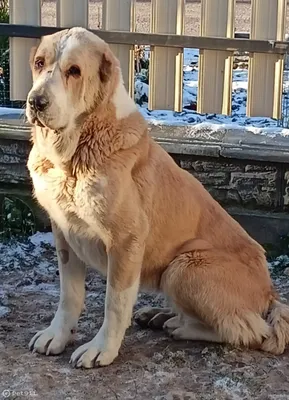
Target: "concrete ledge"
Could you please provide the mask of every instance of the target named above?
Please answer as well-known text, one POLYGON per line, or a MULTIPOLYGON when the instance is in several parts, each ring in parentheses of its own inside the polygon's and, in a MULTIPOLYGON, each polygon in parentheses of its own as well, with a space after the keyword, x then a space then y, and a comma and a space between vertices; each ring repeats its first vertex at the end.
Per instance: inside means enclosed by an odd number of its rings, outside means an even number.
POLYGON ((206 156, 211 157, 216 157, 231 158, 263 161, 270 162, 289 162, 289 138, 280 136, 271 137, 250 132, 244 129, 225 128, 216 130, 208 129, 197 130, 196 126, 161 126, 149 125, 150 135, 158 142, 170 153, 206 156))
MULTIPOLYGON (((225 128, 216 130, 207 128, 200 130, 194 125, 178 126, 171 126, 155 125, 149 124, 149 131, 151 136, 168 152, 174 154, 195 155, 220 158, 218 157, 271 162, 289 163, 289 138, 278 135, 271 137, 250 132, 244 129, 225 128)), ((0 122, 0 139, 29 140, 30 134, 30 129, 28 124, 24 120, 6 120, 2 119, 0 122)))

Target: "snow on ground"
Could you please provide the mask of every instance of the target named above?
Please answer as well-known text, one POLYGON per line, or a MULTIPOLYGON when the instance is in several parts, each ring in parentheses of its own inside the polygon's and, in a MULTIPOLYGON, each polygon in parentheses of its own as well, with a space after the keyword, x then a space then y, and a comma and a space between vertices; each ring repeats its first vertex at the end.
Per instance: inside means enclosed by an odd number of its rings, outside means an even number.
POLYGON ((38 232, 29 238, 29 239, 32 244, 36 246, 38 246, 44 243, 44 244, 48 244, 52 246, 54 246, 54 238, 52 232, 43 234, 44 233, 38 232))

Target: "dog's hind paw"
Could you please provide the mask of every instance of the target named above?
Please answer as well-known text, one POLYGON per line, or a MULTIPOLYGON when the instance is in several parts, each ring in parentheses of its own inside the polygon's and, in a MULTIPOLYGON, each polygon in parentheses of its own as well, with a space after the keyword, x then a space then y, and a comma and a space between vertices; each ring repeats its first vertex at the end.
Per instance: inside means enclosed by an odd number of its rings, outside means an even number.
POLYGON ((169 319, 164 323, 163 327, 164 331, 168 333, 170 335, 177 329, 181 326, 181 323, 180 318, 178 315, 169 319))
POLYGON ((160 329, 162 329, 165 322, 169 319, 176 315, 172 312, 170 308, 145 307, 143 307, 135 313, 135 320, 137 324, 143 328, 160 329))

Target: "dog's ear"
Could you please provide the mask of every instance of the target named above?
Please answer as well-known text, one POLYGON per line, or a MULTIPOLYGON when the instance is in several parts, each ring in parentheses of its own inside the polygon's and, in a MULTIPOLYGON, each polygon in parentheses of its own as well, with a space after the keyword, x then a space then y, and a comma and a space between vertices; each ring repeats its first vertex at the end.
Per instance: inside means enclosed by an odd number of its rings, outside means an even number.
POLYGON ((107 52, 103 53, 99 70, 99 74, 101 82, 103 83, 107 83, 110 78, 112 74, 113 63, 113 59, 111 54, 110 51, 105 51, 107 52))

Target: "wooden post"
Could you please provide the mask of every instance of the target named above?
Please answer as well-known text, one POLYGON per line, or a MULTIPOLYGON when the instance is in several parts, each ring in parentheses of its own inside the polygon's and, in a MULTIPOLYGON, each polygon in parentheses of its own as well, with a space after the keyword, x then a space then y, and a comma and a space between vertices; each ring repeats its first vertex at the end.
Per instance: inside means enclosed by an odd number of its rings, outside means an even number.
POLYGON ((61 27, 73 27, 75 26, 88 27, 88 0, 58 0, 57 7, 57 16, 59 12, 59 17, 57 17, 57 21, 59 21, 61 27))
MULTIPOLYGON (((197 108, 198 112, 203 113, 216 113, 229 115, 231 112, 232 88, 233 53, 228 51, 200 50, 199 65, 198 101, 197 108)), ((202 0, 201 5, 201 36, 222 37, 234 38, 234 22, 235 0, 202 0)))
MULTIPOLYGON (((135 31, 135 0, 103 0, 103 8, 102 15, 103 17, 102 26, 104 30, 117 31, 135 31)), ((134 95, 134 46, 130 45, 123 45, 111 44, 110 47, 115 55, 120 61, 124 83, 132 98, 134 95)))
MULTIPOLYGON (((183 49, 172 49, 161 47, 151 46, 149 75, 150 79, 149 94, 149 109, 173 109, 178 112, 182 112, 183 86, 183 49)), ((152 10, 151 33, 178 34, 183 34, 184 26, 184 14, 185 0, 152 0, 152 10)))
MULTIPOLYGON (((29 66, 29 60, 31 48, 39 43, 39 39, 10 38, 10 100, 26 100, 27 95, 32 85, 32 78, 29 66)), ((27 0, 23 1, 15 0, 10 0, 9 5, 10 23, 14 24, 35 25, 40 25, 41 15, 40 0, 27 0)))
MULTIPOLYGON (((283 80, 284 56, 255 53, 250 55, 249 64, 248 90, 247 111, 248 116, 260 116, 277 118, 281 117, 282 92, 283 80)), ((284 40, 285 36, 285 24, 287 0, 252 0, 251 31, 251 39, 276 40, 284 40)))
POLYGON ((62 0, 56 0, 56 26, 58 27, 62 26, 60 24, 60 1, 62 0))

